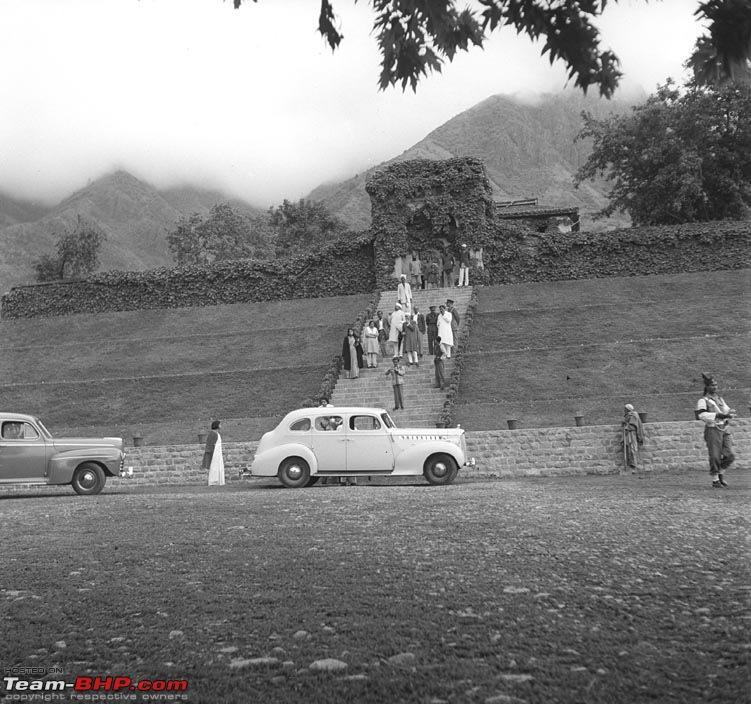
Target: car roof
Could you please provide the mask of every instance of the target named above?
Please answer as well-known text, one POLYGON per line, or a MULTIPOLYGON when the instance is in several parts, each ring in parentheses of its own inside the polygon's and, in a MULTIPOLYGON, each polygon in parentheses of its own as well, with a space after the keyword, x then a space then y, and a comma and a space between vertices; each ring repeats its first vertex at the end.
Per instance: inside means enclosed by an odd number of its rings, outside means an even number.
POLYGON ((285 420, 292 420, 299 417, 305 417, 312 414, 321 414, 330 415, 339 413, 340 414, 365 413, 379 415, 388 412, 383 408, 352 406, 316 406, 297 409, 292 411, 285 416, 285 420))
POLYGON ((15 421, 38 422, 36 417, 28 414, 19 413, 4 411, 0 411, 0 421, 10 420, 15 421))

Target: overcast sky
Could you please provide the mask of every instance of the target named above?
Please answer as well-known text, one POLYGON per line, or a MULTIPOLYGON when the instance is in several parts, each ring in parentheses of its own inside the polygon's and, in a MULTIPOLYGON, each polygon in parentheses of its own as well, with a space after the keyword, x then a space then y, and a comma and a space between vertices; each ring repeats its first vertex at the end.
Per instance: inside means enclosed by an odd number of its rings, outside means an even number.
MULTIPOLYGON (((565 68, 540 57, 540 48, 507 27, 491 35, 484 50, 474 49, 420 83, 416 94, 396 88, 379 93, 377 85, 380 58, 371 31, 373 15, 367 0, 333 0, 345 40, 333 54, 317 32, 319 0, 247 0, 238 11, 227 0, 0 0, 0 191, 53 204, 98 177, 120 167, 159 187, 187 182, 218 188, 263 207, 304 196, 322 182, 342 179, 399 154, 453 116, 494 94, 557 92, 566 86, 565 68)), ((695 0, 622 0, 610 4, 599 22, 605 48, 612 48, 622 60, 622 94, 639 86, 649 93, 668 76, 682 80, 683 66, 701 29, 694 21, 695 0)))

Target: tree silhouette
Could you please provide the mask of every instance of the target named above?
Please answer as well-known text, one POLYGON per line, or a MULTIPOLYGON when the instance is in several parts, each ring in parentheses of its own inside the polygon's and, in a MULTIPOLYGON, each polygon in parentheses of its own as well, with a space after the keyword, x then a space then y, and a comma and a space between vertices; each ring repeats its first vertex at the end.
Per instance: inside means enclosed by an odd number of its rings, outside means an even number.
POLYGON ((45 254, 38 260, 34 264, 38 281, 46 281, 79 278, 95 271, 99 264, 99 254, 102 244, 106 237, 95 225, 85 222, 79 214, 75 229, 59 237, 54 255, 45 254))

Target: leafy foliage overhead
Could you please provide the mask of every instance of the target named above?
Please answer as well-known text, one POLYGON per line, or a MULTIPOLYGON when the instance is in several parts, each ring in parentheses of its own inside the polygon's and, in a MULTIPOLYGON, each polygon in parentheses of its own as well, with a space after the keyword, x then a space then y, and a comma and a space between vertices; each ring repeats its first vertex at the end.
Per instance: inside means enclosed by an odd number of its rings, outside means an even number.
POLYGON ((41 257, 34 264, 38 281, 50 281, 77 278, 87 275, 95 271, 99 264, 99 254, 105 235, 95 225, 85 222, 79 214, 75 229, 71 232, 64 234, 57 240, 55 255, 46 254, 41 257))
MULTIPOLYGON (((374 30, 381 54, 380 90, 400 83, 404 90, 409 85, 414 91, 420 78, 430 71, 440 72, 444 60, 452 61, 457 51, 466 51, 472 46, 482 46, 488 32, 503 26, 510 26, 534 40, 544 38, 542 53, 548 55, 551 62, 562 60, 568 68, 570 79, 586 92, 591 85, 597 86, 602 95, 611 97, 621 76, 618 57, 612 52, 600 50, 600 35, 592 20, 602 14, 609 0, 478 0, 479 7, 458 10, 456 0, 369 0, 375 13, 374 30)), ((726 75, 739 75, 740 67, 747 66, 751 50, 751 9, 747 0, 706 0, 700 3, 695 14, 709 24, 709 34, 706 41, 716 53, 717 64, 726 75)), ((331 0, 321 0, 318 29, 333 51, 343 39, 331 0)), ((244 0, 233 0, 235 8, 239 8, 244 0)))
POLYGON ((693 72, 695 81, 700 85, 721 85, 729 82, 750 84, 751 80, 751 63, 749 57, 751 53, 751 3, 747 0, 711 0, 701 3, 695 14, 699 19, 707 21, 709 28, 709 34, 704 34, 697 39, 694 51, 687 63, 693 72))
POLYGON ((616 210, 628 212, 636 225, 669 224, 748 217, 751 204, 751 85, 731 85, 702 88, 692 84, 682 91, 669 81, 629 115, 597 120, 584 112, 585 126, 578 137, 593 139, 594 149, 577 174, 577 183, 602 174, 613 184, 609 194, 610 202, 600 214, 609 215, 616 210))

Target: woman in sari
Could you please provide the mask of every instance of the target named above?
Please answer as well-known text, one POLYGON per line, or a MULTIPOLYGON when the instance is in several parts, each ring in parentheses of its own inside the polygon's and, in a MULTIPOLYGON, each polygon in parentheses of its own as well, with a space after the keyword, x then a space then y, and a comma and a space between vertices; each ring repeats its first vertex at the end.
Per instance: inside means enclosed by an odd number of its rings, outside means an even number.
POLYGON ((376 326, 375 320, 371 320, 364 331, 365 347, 365 351, 367 358, 367 366, 370 368, 377 368, 377 358, 380 350, 379 339, 379 332, 376 326))
POLYGON ((202 469, 208 469, 208 486, 214 485, 225 486, 225 477, 221 437, 219 433, 220 421, 216 420, 211 423, 211 430, 207 438, 202 465, 202 469))
POLYGON ((358 337, 351 327, 347 333, 343 341, 342 348, 342 356, 345 373, 345 378, 354 379, 359 377, 359 369, 363 367, 363 350, 358 337))

